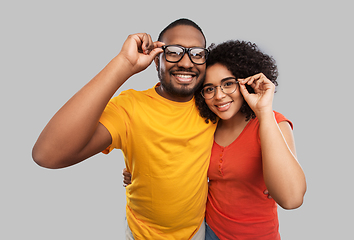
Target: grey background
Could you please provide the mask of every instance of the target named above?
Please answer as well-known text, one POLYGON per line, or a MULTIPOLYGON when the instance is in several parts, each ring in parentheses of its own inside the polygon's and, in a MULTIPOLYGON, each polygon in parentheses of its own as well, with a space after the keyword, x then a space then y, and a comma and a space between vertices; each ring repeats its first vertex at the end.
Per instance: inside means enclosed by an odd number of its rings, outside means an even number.
MULTIPOLYGON (((303 206, 293 212, 279 209, 280 231, 283 239, 337 239, 341 236, 352 236, 352 222, 349 218, 354 214, 351 194, 353 179, 351 165, 352 160, 353 126, 350 120, 352 114, 353 44, 352 24, 353 20, 350 1, 217 1, 101 1, 65 0, 59 1, 2 1, 0 5, 1 36, 0 41, 1 114, 0 209, 0 239, 124 239, 125 191, 122 185, 121 171, 124 166, 121 152, 117 150, 106 156, 100 154, 75 166, 59 170, 49 170, 38 167, 31 159, 31 149, 40 132, 56 111, 77 91, 103 68, 119 51, 128 34, 139 32, 149 32, 156 41, 158 33, 169 23, 180 17, 187 17, 197 22, 203 29, 209 44, 231 39, 248 40, 257 43, 259 47, 277 60, 280 74, 278 91, 275 98, 274 109, 282 113, 293 121, 298 157, 307 177, 308 189, 303 206)), ((157 82, 155 67, 151 65, 146 71, 135 76, 122 86, 122 91, 129 88, 147 89, 157 82)))

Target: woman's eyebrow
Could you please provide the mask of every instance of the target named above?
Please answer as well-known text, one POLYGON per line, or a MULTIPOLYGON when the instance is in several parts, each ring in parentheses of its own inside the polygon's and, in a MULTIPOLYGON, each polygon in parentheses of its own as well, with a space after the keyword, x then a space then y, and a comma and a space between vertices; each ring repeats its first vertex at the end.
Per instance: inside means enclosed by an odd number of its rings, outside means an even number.
POLYGON ((214 84, 210 83, 206 83, 208 84, 204 84, 203 87, 208 86, 212 86, 214 84))
MULTIPOLYGON (((228 80, 232 79, 236 79, 236 77, 227 77, 220 80, 221 83, 228 80)), ((203 85, 203 87, 208 86, 213 86, 213 84, 211 83, 207 83, 203 85)))
POLYGON ((236 79, 236 77, 227 77, 225 78, 224 78, 220 81, 222 82, 232 79, 236 79))

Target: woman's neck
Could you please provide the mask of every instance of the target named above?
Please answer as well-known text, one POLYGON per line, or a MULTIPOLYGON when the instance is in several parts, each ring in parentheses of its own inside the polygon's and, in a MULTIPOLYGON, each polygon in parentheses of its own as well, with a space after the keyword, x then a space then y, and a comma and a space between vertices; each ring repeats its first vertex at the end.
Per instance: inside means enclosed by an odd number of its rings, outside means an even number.
POLYGON ((221 146, 225 147, 229 145, 234 141, 236 140, 248 123, 244 114, 236 114, 235 116, 230 119, 226 120, 219 120, 217 128, 214 137, 215 141, 221 146))
POLYGON ((218 128, 220 128, 230 130, 237 128, 245 123, 246 123, 246 118, 244 114, 240 112, 236 114, 231 118, 226 120, 220 119, 218 124, 218 128))

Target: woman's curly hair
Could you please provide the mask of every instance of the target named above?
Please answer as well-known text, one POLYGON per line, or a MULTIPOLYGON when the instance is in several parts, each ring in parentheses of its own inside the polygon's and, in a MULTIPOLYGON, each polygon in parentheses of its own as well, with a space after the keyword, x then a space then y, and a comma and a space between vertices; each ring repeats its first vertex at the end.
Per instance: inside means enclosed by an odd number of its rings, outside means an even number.
MULTIPOLYGON (((260 51, 256 44, 250 42, 235 40, 230 40, 218 45, 212 44, 209 48, 210 53, 207 60, 206 65, 207 68, 217 63, 221 64, 226 67, 237 79, 241 78, 241 79, 249 77, 262 72, 276 87, 278 84, 276 80, 278 76, 278 72, 275 60, 270 56, 260 51)), ((205 121, 209 124, 209 120, 216 124, 218 116, 211 111, 205 102, 205 100, 200 93, 203 87, 203 85, 195 92, 195 100, 201 116, 206 119, 205 121)), ((255 118, 255 114, 245 100, 240 110, 245 116, 247 121, 252 118, 255 118)), ((251 93, 255 92, 250 86, 246 85, 247 90, 251 93)))

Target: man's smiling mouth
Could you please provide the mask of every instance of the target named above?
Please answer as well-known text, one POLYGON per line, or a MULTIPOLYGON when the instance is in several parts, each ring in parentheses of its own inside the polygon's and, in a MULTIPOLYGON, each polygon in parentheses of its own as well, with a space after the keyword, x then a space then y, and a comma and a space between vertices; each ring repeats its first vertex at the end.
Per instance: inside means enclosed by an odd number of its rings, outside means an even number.
POLYGON ((180 82, 191 82, 195 76, 194 74, 171 74, 180 82))

